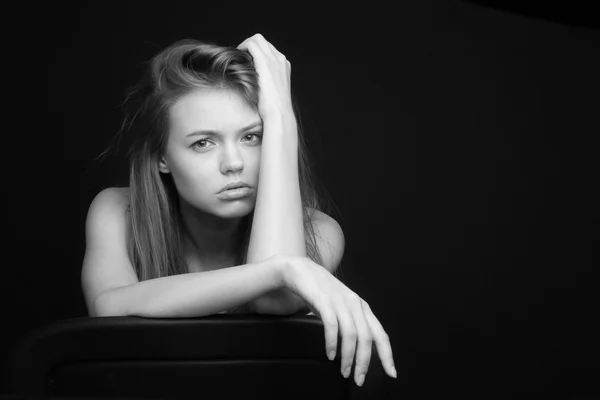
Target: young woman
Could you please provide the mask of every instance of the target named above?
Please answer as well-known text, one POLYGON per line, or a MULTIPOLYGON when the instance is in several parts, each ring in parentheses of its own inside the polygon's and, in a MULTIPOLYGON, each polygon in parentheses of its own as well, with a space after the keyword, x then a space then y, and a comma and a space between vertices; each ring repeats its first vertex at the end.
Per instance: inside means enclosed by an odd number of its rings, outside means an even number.
POLYGON ((366 302, 337 279, 335 273, 344 252, 344 235, 338 223, 322 211, 307 166, 306 155, 291 96, 290 62, 261 35, 257 33, 234 49, 191 40, 179 41, 153 57, 143 78, 131 91, 126 102, 128 109, 121 133, 129 139, 129 188, 106 188, 95 197, 89 209, 86 224, 86 248, 81 281, 90 317, 128 315, 163 318, 197 317, 225 312, 247 312, 280 315, 312 311, 325 325, 326 350, 329 358, 335 358, 339 333, 342 338, 342 374, 348 378, 356 354, 355 381, 362 386, 370 360, 373 341, 388 375, 396 377, 389 338, 366 302))

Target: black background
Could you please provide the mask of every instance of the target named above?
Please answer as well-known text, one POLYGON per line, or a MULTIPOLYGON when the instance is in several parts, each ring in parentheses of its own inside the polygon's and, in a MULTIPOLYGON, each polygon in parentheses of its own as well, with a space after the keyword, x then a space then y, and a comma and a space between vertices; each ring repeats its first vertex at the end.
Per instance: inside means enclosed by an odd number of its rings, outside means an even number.
MULTIPOLYGON (((395 2, 394 9, 372 2, 329 9, 305 3, 279 7, 171 1, 158 4, 135 2, 82 2, 78 7, 26 4, 4 14, 2 67, 4 168, 2 194, 4 217, 2 276, 2 319, 0 360, 4 360, 17 339, 27 331, 56 320, 87 316, 80 285, 86 209, 101 188, 126 182, 125 159, 118 157, 99 162, 94 160, 118 130, 124 90, 138 79, 142 62, 176 39, 191 37, 234 46, 258 31, 288 57, 315 172, 338 208, 333 215, 344 229, 347 245, 341 273, 346 284, 368 301, 391 337, 399 378, 386 386, 386 397, 412 399, 451 395, 497 398, 553 393, 569 399, 597 396, 596 296, 592 272, 598 239, 597 153, 600 31, 591 11, 578 5, 524 9, 507 2, 415 1, 395 2)), ((8 393, 7 364, 2 363, 0 393, 8 393)), ((385 393, 367 378, 364 391, 385 393)))

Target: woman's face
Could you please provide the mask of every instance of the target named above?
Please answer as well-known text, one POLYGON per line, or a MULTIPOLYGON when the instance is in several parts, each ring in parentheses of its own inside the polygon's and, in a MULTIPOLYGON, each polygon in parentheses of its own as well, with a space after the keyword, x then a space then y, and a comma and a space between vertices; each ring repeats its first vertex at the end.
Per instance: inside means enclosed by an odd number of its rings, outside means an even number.
POLYGON ((182 201, 199 210, 224 218, 238 218, 249 214, 254 208, 256 197, 262 136, 262 122, 258 112, 235 90, 203 89, 194 91, 183 96, 169 110, 169 129, 166 150, 159 164, 160 172, 171 174, 182 201), (225 199, 218 193, 226 184, 242 180, 252 188, 249 195, 235 199, 225 199))

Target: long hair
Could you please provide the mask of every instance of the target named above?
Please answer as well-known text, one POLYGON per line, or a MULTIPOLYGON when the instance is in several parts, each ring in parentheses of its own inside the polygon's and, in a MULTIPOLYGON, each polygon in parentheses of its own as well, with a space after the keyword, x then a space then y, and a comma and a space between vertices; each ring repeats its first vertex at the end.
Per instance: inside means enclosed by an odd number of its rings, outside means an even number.
MULTIPOLYGON (((129 204, 128 245, 130 258, 140 281, 178 274, 187 273, 187 267, 184 254, 177 192, 171 175, 159 173, 158 162, 166 147, 168 132, 168 109, 180 98, 191 91, 208 88, 230 89, 238 91, 254 109, 258 110, 258 77, 250 52, 185 38, 173 44, 154 56, 145 66, 145 72, 141 80, 128 91, 124 104, 125 113, 118 137, 124 136, 129 144, 128 159, 130 195, 129 204)), ((298 164, 307 256, 322 266, 323 261, 316 242, 316 236, 307 207, 327 213, 332 202, 322 193, 322 189, 312 174, 296 101, 292 101, 298 127, 298 164)), ((240 244, 236 265, 245 264, 254 211, 242 218, 239 234, 240 244)))

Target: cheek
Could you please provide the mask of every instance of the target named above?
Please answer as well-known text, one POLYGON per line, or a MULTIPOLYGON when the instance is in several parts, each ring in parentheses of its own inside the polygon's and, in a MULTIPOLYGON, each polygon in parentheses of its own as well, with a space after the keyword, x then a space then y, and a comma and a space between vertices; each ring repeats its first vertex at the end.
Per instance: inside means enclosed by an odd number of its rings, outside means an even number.
POLYGON ((258 174, 260 165, 260 157, 261 151, 259 147, 255 152, 251 152, 253 153, 248 157, 247 165, 250 170, 255 174, 258 174))
POLYGON ((186 193, 192 196, 197 197, 201 192, 199 189, 203 187, 208 187, 210 191, 210 177, 206 175, 209 170, 207 165, 204 165, 199 158, 184 157, 180 157, 172 160, 170 164, 172 175, 178 190, 181 193, 186 193))
POLYGON ((182 169, 179 174, 173 176, 178 193, 187 203, 199 209, 203 209, 208 204, 215 201, 215 195, 219 188, 213 177, 207 176, 206 171, 199 170, 197 169, 182 169))

